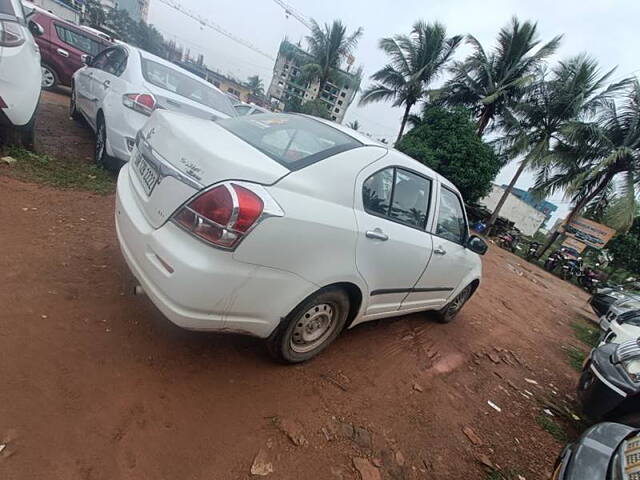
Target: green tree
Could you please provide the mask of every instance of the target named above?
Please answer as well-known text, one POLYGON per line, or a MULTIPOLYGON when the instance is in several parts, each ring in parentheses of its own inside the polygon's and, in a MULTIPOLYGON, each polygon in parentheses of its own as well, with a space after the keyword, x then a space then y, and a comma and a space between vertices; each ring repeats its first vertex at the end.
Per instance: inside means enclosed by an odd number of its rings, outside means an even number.
POLYGON ((449 110, 433 106, 425 109, 420 125, 410 131, 396 144, 396 148, 444 176, 455 184, 462 194, 466 202, 474 202, 486 195, 490 190, 493 180, 503 165, 490 146, 477 136, 474 123, 471 119, 468 112, 462 109, 449 110))
POLYGON ((518 102, 523 88, 531 82, 533 72, 558 48, 562 36, 556 36, 549 42, 536 49, 540 43, 537 33, 537 24, 526 21, 522 24, 515 16, 509 24, 500 30, 495 49, 487 53, 475 37, 468 35, 467 40, 474 52, 464 61, 453 63, 451 70, 453 76, 444 87, 441 98, 448 105, 461 105, 472 109, 478 120, 477 127, 477 135, 482 135, 490 122, 518 102))
POLYGON ((592 114, 615 94, 628 84, 628 79, 608 86, 606 83, 615 70, 615 68, 604 74, 600 73, 597 61, 583 54, 559 63, 550 73, 543 68, 539 69, 536 81, 525 89, 522 99, 510 109, 505 111, 499 124, 504 135, 498 142, 508 159, 520 158, 520 165, 498 203, 488 223, 489 229, 493 226, 503 205, 525 169, 539 170, 545 168, 547 159, 551 152, 555 136, 572 121, 592 114))
POLYGON ((89 25, 94 27, 98 27, 104 25, 107 17, 106 13, 104 9, 98 0, 85 0, 85 7, 82 22, 89 25))
POLYGON ((302 68, 303 75, 307 80, 320 82, 317 97, 321 95, 327 81, 340 82, 344 77, 339 70, 344 58, 352 55, 363 32, 361 27, 348 36, 346 26, 339 20, 334 20, 331 25, 325 23, 322 27, 312 18, 311 23, 311 33, 306 38, 309 53, 312 57, 310 62, 306 63, 302 68))
POLYGON ((636 217, 630 230, 626 233, 616 235, 607 245, 607 250, 612 258, 612 267, 622 269, 635 274, 640 275, 640 255, 637 254, 640 252, 640 218, 636 217))
POLYGON ((354 120, 354 121, 347 123, 347 127, 357 131, 360 127, 358 120, 354 120))
POLYGON ((380 40, 379 46, 389 58, 390 62, 371 76, 374 83, 363 91, 359 104, 363 105, 377 101, 393 101, 393 106, 404 106, 404 111, 398 135, 397 142, 401 139, 412 107, 418 102, 428 96, 427 88, 440 73, 452 56, 462 40, 461 36, 446 38, 446 27, 439 22, 427 23, 419 21, 414 24, 410 35, 398 35, 380 40))
MULTIPOLYGON (((610 224, 620 229, 628 229, 632 224, 636 214, 636 202, 638 197, 640 178, 640 84, 634 79, 625 97, 617 103, 612 100, 605 102, 594 121, 575 121, 570 123, 563 129, 558 144, 548 158, 550 164, 538 174, 535 189, 543 196, 562 189, 573 202, 573 207, 566 220, 567 224, 586 207, 606 196, 611 203, 609 213, 611 217, 610 224)), ((560 233, 556 233, 550 237, 543 251, 556 239, 560 233)))
POLYGON ((257 75, 252 76, 248 77, 246 84, 249 89, 251 94, 258 97, 264 97, 264 84, 262 79, 257 75))
POLYGON ((318 117, 329 120, 330 116, 328 104, 319 99, 311 100, 303 103, 296 97, 292 97, 285 102, 284 112, 301 113, 318 117))

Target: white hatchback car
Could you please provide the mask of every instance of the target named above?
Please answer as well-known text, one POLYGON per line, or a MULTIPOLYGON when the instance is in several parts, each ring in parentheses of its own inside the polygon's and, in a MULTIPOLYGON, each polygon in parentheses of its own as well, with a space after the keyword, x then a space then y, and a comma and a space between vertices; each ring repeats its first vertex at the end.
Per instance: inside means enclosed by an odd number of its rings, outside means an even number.
POLYGON ((612 304, 607 312, 600 318, 600 328, 605 332, 602 336, 601 343, 614 343, 619 344, 629 340, 640 338, 640 301, 634 298, 625 298, 612 304))
POLYGON ((19 0, 0 0, 0 139, 7 143, 21 144, 30 147, 33 143, 35 115, 40 96, 41 85, 40 51, 32 35, 41 35, 43 31, 41 26, 34 22, 26 20, 24 10, 19 0))
POLYGON ((121 170, 117 185, 116 225, 121 250, 132 272, 153 302, 172 322, 187 329, 238 332, 268 339, 269 349, 276 358, 288 362, 306 361, 324 349, 343 329, 370 320, 435 309, 442 321, 450 321, 478 287, 481 275, 481 257, 488 247, 481 238, 469 235, 462 197, 450 182, 413 159, 342 126, 311 117, 292 114, 263 114, 210 122, 166 111, 157 111, 140 132, 130 162, 121 170))
POLYGON ((176 65, 130 45, 120 43, 115 46, 106 49, 88 61, 88 65, 80 69, 73 75, 70 105, 70 115, 76 119, 84 117, 96 133, 95 161, 99 165, 110 164, 113 157, 123 164, 128 161, 135 142, 136 134, 154 110, 163 109, 176 111, 210 120, 235 117, 236 113, 228 98, 213 85, 176 65))

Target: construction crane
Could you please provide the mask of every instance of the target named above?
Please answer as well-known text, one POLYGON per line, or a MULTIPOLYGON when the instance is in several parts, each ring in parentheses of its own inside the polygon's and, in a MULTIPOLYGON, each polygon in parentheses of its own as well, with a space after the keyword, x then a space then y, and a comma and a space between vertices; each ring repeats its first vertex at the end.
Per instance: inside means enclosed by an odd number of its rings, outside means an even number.
POLYGON ((292 16, 302 24, 309 29, 312 29, 311 24, 303 14, 296 10, 291 6, 281 0, 272 0, 277 4, 282 7, 285 11, 285 15, 288 17, 290 15, 292 16))
POLYGON ((251 43, 243 39, 236 36, 218 24, 210 20, 200 16, 186 9, 176 0, 158 0, 162 3, 190 18, 201 24, 201 28, 207 27, 248 48, 271 60, 275 61, 274 57, 260 49, 251 43))

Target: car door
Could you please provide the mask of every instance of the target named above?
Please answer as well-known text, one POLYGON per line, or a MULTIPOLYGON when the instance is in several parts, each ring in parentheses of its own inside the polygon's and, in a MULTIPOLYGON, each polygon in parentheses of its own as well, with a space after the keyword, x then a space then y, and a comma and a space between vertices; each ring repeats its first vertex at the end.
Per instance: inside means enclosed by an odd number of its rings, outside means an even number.
POLYGON ((99 95, 103 94, 104 81, 107 79, 104 73, 107 67, 116 47, 114 47, 103 51, 95 57, 85 72, 86 76, 86 87, 85 91, 86 101, 83 110, 90 124, 95 128, 97 112, 99 107, 99 95))
MULTIPOLYGON (((124 82, 120 77, 126 67, 127 61, 127 53, 122 47, 114 47, 107 53, 105 62, 102 64, 100 69, 96 71, 92 78, 92 93, 95 100, 96 108, 99 109, 103 107, 105 99, 110 92, 123 94, 125 90, 123 86, 124 82)), ((121 105, 121 98, 118 104, 121 105)))
POLYGON ((398 310, 403 300, 413 288, 431 258, 432 236, 424 230, 429 221, 433 180, 403 167, 375 162, 360 173, 356 182, 355 209, 358 228, 358 237, 356 251, 356 266, 369 287, 369 297, 364 315, 365 319, 370 319, 387 316, 398 310))
POLYGON ((467 222, 461 197, 453 190, 443 185, 438 185, 439 190, 436 221, 433 234, 433 255, 430 261, 413 290, 402 303, 401 310, 417 310, 442 307, 461 282, 473 268, 475 254, 465 247, 466 241, 469 235, 467 222))
POLYGON ((94 39, 87 33, 66 23, 55 20, 52 22, 55 30, 51 34, 54 38, 49 57, 54 64, 53 66, 59 77, 60 82, 65 85, 69 85, 73 73, 82 67, 87 58, 95 55, 101 51, 103 47, 101 43, 94 39))

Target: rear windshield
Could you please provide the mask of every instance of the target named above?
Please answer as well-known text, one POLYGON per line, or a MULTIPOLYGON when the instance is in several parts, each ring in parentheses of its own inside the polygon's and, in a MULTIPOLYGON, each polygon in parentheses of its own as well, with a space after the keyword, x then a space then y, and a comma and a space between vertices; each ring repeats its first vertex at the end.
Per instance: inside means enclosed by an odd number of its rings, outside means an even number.
POLYGON ((11 1, 12 0, 0 0, 0 14, 5 14, 9 15, 14 16, 15 14, 11 1))
POLYGON ((231 119, 227 119, 217 122, 223 127, 270 157, 290 170, 297 170, 335 154, 362 146, 360 142, 334 128, 319 121, 304 116, 288 114, 258 114, 231 119))
POLYGON ((175 69, 142 57, 142 72, 146 81, 158 87, 169 91, 230 116, 235 117, 236 114, 231 104, 225 95, 207 84, 194 79, 186 75, 175 69))

